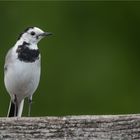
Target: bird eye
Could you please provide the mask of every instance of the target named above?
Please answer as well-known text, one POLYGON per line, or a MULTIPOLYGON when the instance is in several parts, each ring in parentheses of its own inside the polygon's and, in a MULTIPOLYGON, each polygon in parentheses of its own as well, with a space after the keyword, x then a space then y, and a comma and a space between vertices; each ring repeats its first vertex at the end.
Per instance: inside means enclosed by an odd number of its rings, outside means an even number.
POLYGON ((31 31, 33 32, 29 33, 33 36, 35 35, 35 32, 31 31))

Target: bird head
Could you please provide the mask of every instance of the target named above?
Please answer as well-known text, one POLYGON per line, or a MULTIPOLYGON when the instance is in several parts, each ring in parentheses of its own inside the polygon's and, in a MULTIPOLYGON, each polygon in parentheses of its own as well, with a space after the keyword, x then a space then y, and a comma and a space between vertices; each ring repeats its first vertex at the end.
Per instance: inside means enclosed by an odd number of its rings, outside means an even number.
POLYGON ((18 39, 19 40, 23 40, 31 44, 36 44, 43 38, 52 34, 53 33, 48 32, 45 32, 37 27, 29 27, 25 29, 23 33, 21 33, 18 39))

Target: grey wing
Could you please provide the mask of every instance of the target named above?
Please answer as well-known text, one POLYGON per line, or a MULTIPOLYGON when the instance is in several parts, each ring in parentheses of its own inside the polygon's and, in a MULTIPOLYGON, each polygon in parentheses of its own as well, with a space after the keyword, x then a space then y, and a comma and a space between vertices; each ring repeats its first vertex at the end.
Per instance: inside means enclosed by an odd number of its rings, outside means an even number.
POLYGON ((8 66, 12 61, 12 47, 8 52, 5 58, 4 71, 4 72, 7 71, 8 67, 8 66))

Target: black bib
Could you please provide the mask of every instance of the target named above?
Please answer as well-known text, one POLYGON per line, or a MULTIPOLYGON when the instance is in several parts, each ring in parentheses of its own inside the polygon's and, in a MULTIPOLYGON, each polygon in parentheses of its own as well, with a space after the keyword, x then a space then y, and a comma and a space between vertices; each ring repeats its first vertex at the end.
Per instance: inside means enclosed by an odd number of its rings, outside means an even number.
POLYGON ((16 51, 18 54, 18 59, 21 61, 28 62, 32 62, 30 63, 34 62, 39 59, 39 53, 40 55, 39 49, 31 49, 28 47, 30 44, 24 41, 22 45, 19 45, 16 51))

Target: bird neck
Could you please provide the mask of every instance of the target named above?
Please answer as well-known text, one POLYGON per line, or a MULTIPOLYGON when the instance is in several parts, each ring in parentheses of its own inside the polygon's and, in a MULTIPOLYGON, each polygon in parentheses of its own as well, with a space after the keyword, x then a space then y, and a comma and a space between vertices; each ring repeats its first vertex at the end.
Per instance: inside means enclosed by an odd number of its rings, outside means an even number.
POLYGON ((22 44, 26 45, 29 49, 37 50, 38 48, 36 43, 30 43, 25 40, 24 40, 21 38, 22 39, 18 40, 15 46, 16 46, 16 48, 20 45, 24 45, 22 44))
POLYGON ((21 40, 18 44, 17 42, 15 49, 14 47, 15 50, 14 50, 16 53, 18 60, 24 62, 29 63, 36 62, 34 61, 39 60, 40 56, 40 53, 38 48, 36 44, 31 44, 24 41, 22 42, 21 40))

